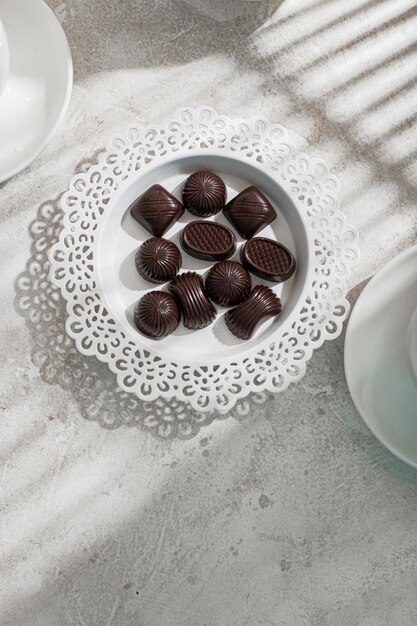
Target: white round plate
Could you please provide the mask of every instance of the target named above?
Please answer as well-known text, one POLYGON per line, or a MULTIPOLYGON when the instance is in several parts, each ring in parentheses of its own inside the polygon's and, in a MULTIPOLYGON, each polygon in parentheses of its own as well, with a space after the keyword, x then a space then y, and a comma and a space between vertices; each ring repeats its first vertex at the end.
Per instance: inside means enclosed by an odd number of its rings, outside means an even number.
POLYGON ((417 324, 417 317, 412 315, 417 306, 417 246, 404 252, 395 258, 373 277, 360 295, 349 320, 345 343, 345 370, 347 382, 353 401, 366 424, 383 445, 399 458, 417 468, 417 384, 412 372, 411 356, 415 349, 410 342, 412 335, 417 336, 412 327, 413 319, 417 324))
MULTIPOLYGON (((98 163, 85 174, 75 176, 62 199, 65 223, 58 242, 51 250, 51 281, 59 287, 68 303, 67 331, 83 354, 93 354, 110 365, 123 389, 135 393, 143 400, 175 397, 197 410, 226 412, 250 392, 281 391, 304 375, 306 364, 314 349, 339 334, 349 309, 346 284, 351 265, 358 256, 356 231, 347 224, 338 206, 338 183, 323 161, 307 157, 290 145, 285 129, 262 118, 235 120, 219 115, 208 106, 195 109, 182 109, 164 125, 131 127, 111 140, 98 163), (230 199, 246 186, 258 185, 271 200, 278 213, 277 221, 259 234, 277 239, 294 251, 297 261, 297 271, 287 283, 271 286, 283 300, 283 310, 280 316, 261 325, 251 340, 245 342, 234 337, 225 326, 223 308, 212 325, 198 331, 190 331, 181 326, 170 336, 160 341, 149 340, 137 331, 132 320, 132 310, 137 301, 146 291, 156 287, 137 277, 134 265, 134 252, 149 235, 130 216, 128 206, 151 185, 158 182, 181 198, 181 185, 190 173, 202 168, 214 170, 225 179, 230 199)), ((192 259, 184 253, 182 271, 190 269, 205 273, 211 264, 192 259)), ((178 242, 179 230, 193 217, 186 214, 165 236, 178 242)), ((224 221, 223 215, 216 215, 215 221, 224 221)))
POLYGON ((70 49, 65 35, 55 15, 43 0, 0 0, 0 16, 6 33, 10 51, 10 70, 6 85, 0 99, 0 182, 7 180, 30 164, 46 146, 53 137, 65 115, 69 103, 72 86, 72 63, 70 49))

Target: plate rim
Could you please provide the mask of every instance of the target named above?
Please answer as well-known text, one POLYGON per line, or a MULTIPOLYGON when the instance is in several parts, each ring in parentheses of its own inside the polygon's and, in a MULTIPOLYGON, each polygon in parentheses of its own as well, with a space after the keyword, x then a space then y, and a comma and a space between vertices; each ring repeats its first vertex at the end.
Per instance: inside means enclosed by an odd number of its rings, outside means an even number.
POLYGON ((344 344, 344 366, 345 376, 350 396, 356 409, 362 420, 369 430, 382 445, 397 458, 408 465, 417 469, 417 462, 400 453, 374 427, 368 419, 357 398, 357 395, 352 392, 353 386, 352 369, 349 364, 352 341, 351 337, 356 317, 358 314, 357 305, 362 304, 374 286, 374 281, 379 280, 391 272, 396 266, 409 256, 417 255, 417 245, 414 245, 398 254, 389 261, 373 275, 364 288, 357 299, 351 311, 346 330, 344 344))
MULTIPOLYGON (((301 303, 314 274, 314 253, 311 238, 314 233, 310 223, 302 213, 297 209, 298 216, 304 228, 304 234, 308 242, 309 249, 308 260, 304 283, 289 315, 279 327, 280 332, 286 332, 294 321, 293 312, 301 303)), ((278 185, 271 174, 264 169, 259 163, 246 160, 242 157, 219 150, 204 149, 199 152, 195 151, 179 152, 174 155, 168 154, 149 167, 146 172, 152 167, 156 168, 165 162, 172 163, 177 160, 194 156, 221 157, 249 165, 260 171, 278 185)), ((110 216, 111 207, 125 193, 127 189, 134 181, 130 179, 122 182, 120 186, 107 204, 108 214, 103 220, 95 241, 95 251, 98 253, 105 224, 110 216)), ((249 356, 254 353, 267 348, 268 344, 275 340, 273 332, 259 342, 246 347, 245 354, 249 356)), ((240 357, 240 353, 229 353, 220 359, 213 356, 205 357, 207 364, 228 363, 240 357)), ((113 308, 100 281, 103 299, 108 309, 113 308)), ((190 362, 187 355, 183 356, 175 356, 177 362, 185 365, 190 362)), ((133 328, 128 328, 132 341, 137 339, 137 333, 133 328)), ((100 264, 97 262, 97 278, 101 278, 100 264)), ((295 206, 293 200, 282 185, 281 188, 295 206)), ((191 364, 197 368, 200 364, 192 359, 191 364)), ((150 285, 149 289, 158 289, 158 285, 150 285)), ((139 177, 145 172, 138 172, 139 177)), ((163 358, 169 358, 166 354, 163 358)))
POLYGON ((57 17, 53 11, 44 0, 37 0, 40 10, 44 11, 51 23, 55 23, 55 27, 60 34, 62 41, 63 47, 66 51, 66 66, 67 80, 65 93, 59 114, 49 132, 43 141, 27 158, 14 168, 0 175, 0 184, 6 182, 28 167, 31 163, 37 159, 50 143, 61 125, 66 115, 71 99, 73 84, 73 63, 71 51, 67 37, 63 28, 57 17))

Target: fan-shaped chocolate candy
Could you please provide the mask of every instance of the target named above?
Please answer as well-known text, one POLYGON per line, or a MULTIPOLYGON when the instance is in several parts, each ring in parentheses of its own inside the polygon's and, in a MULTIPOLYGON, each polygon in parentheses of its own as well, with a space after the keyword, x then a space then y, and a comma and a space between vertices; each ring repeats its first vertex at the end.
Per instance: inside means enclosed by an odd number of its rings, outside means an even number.
POLYGON ((142 194, 130 207, 130 211, 133 218, 149 232, 156 237, 161 237, 183 214, 184 208, 180 202, 161 185, 155 184, 142 194))
POLYGON ((180 252, 174 243, 166 239, 154 237, 145 241, 136 252, 135 261, 136 268, 140 276, 153 283, 163 283, 172 280, 178 272, 181 266, 182 257, 180 252))
POLYGON ((223 212, 225 216, 241 236, 248 240, 276 219, 276 212, 269 201, 261 191, 256 186, 250 186, 241 192, 226 205, 223 212))
POLYGON ((203 328, 212 322, 215 317, 216 312, 212 304, 205 293, 203 282, 201 276, 195 272, 186 272, 177 276, 170 284, 170 290, 175 297, 179 301, 183 317, 183 323, 185 327, 193 330, 203 328))
POLYGON ((249 274, 245 268, 238 262, 230 260, 223 260, 213 266, 207 275, 205 283, 206 291, 211 300, 217 304, 224 306, 235 306, 243 301, 249 296, 251 288, 251 279, 249 274))
POLYGON ((245 243, 240 252, 241 261, 245 268, 253 274, 261 278, 274 282, 282 282, 290 278, 296 269, 296 262, 292 253, 283 245, 276 241, 266 238, 259 237, 250 240, 245 243))
POLYGON ((200 260, 215 261, 219 261, 228 258, 233 255, 236 249, 236 238, 229 228, 217 222, 205 221, 198 220, 191 222, 185 226, 181 234, 180 241, 182 248, 191 256, 200 260))
POLYGON ((193 214, 202 217, 212 216, 222 210, 226 202, 227 194, 226 187, 222 179, 217 175, 210 171, 203 170, 194 173, 187 179, 184 185, 182 197, 184 207, 193 214))
POLYGON ((165 337, 174 331, 178 326, 180 319, 180 312, 177 304, 173 296, 168 293, 161 291, 152 291, 147 293, 140 299, 135 308, 134 313, 134 322, 139 331, 151 338, 161 338, 165 337))
POLYGON ((249 339, 253 334, 259 322, 266 317, 278 315, 281 311, 282 307, 280 300, 270 288, 263 285, 256 285, 253 289, 248 299, 229 311, 225 315, 225 322, 230 331, 236 336, 245 340, 249 339))

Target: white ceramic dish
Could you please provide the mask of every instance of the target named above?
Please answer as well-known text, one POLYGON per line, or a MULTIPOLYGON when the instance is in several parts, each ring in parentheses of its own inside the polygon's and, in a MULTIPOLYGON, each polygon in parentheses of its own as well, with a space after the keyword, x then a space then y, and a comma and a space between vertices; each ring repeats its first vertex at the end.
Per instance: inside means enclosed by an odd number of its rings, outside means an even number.
POLYGON ((0 97, 0 182, 7 180, 30 164, 46 146, 54 135, 63 119, 69 103, 72 86, 72 63, 70 51, 66 37, 56 17, 43 0, 0 0, 0 15, 7 37, 10 53, 10 69, 3 93, 0 97))
POLYGON ((352 312, 347 329, 345 345, 345 366, 346 378, 353 401, 366 424, 385 447, 408 464, 417 467, 417 384, 412 371, 412 363, 416 353, 417 328, 413 326, 417 323, 417 314, 412 315, 417 306, 417 247, 413 247, 399 255, 378 272, 362 292, 352 312))
MULTIPOLYGON (((352 263, 358 256, 356 231, 346 223, 338 208, 338 184, 323 161, 309 158, 293 149, 284 129, 261 118, 235 120, 219 115, 208 106, 197 109, 183 109, 163 126, 133 127, 112 139, 97 165, 86 174, 75 176, 62 200, 65 216, 60 240, 51 250, 51 279, 61 290, 68 303, 67 330, 83 353, 91 354, 108 363, 123 389, 136 393, 141 400, 175 397, 201 411, 228 411, 238 400, 253 391, 281 391, 301 378, 314 348, 339 334, 348 311, 346 280, 352 263), (283 301, 283 312, 279 317, 264 323, 250 341, 244 342, 229 333, 222 318, 224 309, 210 326, 199 331, 189 331, 181 326, 173 335, 157 342, 142 336, 132 324, 132 308, 143 292, 156 287, 140 279, 135 272, 134 253, 143 240, 150 236, 129 216, 129 204, 153 183, 159 182, 180 198, 181 184, 190 173, 201 168, 213 169, 225 179, 230 199, 248 184, 258 185, 270 198, 279 214, 275 224, 261 233, 277 239, 294 251, 299 266, 295 274, 287 283, 273 287, 283 301)), ((210 265, 184 255, 183 270, 194 269, 204 273, 210 265)), ((177 242, 179 231, 192 216, 185 215, 167 235, 177 242)), ((223 220, 221 214, 213 219, 223 220)))

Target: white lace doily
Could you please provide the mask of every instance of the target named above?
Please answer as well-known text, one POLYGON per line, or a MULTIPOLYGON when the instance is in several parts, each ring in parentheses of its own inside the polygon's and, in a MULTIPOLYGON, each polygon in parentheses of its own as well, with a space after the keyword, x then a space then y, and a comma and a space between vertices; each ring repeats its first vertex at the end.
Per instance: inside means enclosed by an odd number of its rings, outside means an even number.
POLYGON ((301 379, 314 349, 328 339, 337 338, 350 308, 346 296, 350 266, 358 257, 356 230, 348 224, 339 209, 337 180, 322 160, 311 158, 295 150, 288 140, 285 129, 262 118, 235 120, 219 115, 208 106, 195 109, 181 109, 172 120, 162 126, 133 126, 112 139, 100 159, 87 173, 75 176, 63 197, 64 225, 58 241, 50 250, 51 279, 67 301, 67 331, 83 354, 94 355, 109 366, 116 375, 120 387, 146 401, 172 397, 187 403, 197 410, 227 412, 240 399, 252 392, 284 390, 290 383, 301 379), (306 273, 302 300, 290 312, 284 324, 278 324, 274 332, 236 353, 230 350, 206 362, 203 353, 197 361, 180 357, 177 352, 166 356, 158 343, 144 345, 141 335, 128 333, 122 323, 108 312, 98 269, 98 241, 107 213, 112 210, 112 198, 158 163, 176 159, 181 155, 204 154, 225 154, 260 167, 276 180, 289 196, 306 227, 306 235, 313 251, 310 271, 306 273))

